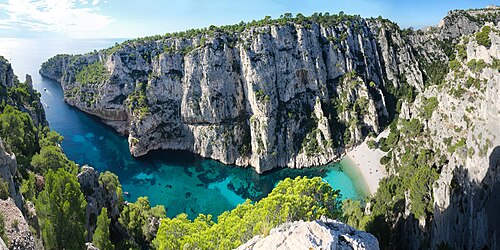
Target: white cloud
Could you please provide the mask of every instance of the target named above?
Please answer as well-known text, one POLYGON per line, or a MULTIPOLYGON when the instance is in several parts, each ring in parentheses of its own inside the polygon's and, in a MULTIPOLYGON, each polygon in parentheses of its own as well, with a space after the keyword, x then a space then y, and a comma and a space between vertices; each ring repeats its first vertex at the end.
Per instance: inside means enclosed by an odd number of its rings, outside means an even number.
POLYGON ((8 18, 0 18, 0 29, 9 28, 19 30, 27 29, 30 31, 47 31, 71 34, 79 34, 101 30, 113 21, 111 17, 100 14, 98 8, 99 0, 93 0, 91 7, 88 0, 10 0, 5 4, 0 4, 0 15, 8 18))

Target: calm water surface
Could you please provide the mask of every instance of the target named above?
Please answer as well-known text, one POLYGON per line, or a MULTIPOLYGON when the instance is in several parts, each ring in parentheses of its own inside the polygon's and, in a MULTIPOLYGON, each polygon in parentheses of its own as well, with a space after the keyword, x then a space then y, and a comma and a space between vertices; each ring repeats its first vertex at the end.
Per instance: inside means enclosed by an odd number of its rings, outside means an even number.
POLYGON ((33 78, 35 88, 42 94, 42 99, 51 128, 65 137, 62 146, 69 158, 82 165, 87 163, 100 171, 108 170, 117 174, 123 186, 123 190, 130 193, 125 198, 130 201, 134 201, 141 196, 148 196, 152 205, 160 204, 165 206, 168 216, 174 216, 180 213, 187 213, 191 219, 200 213, 216 215, 233 208, 247 199, 258 200, 266 196, 279 181, 287 177, 306 176, 320 176, 335 188, 340 189, 343 197, 357 199, 363 196, 361 177, 355 173, 347 175, 342 169, 342 164, 334 164, 318 168, 297 170, 287 169, 276 170, 260 176, 249 168, 242 168, 224 165, 212 160, 207 160, 189 153, 176 151, 156 151, 137 159, 130 156, 126 138, 121 136, 95 118, 80 111, 64 103, 62 90, 58 83, 42 77, 37 73, 42 62, 59 53, 67 53, 71 54, 82 53, 108 47, 122 40, 46 40, 8 39, 0 38, 0 53, 11 62, 17 75, 24 81, 25 74, 30 74, 33 78))

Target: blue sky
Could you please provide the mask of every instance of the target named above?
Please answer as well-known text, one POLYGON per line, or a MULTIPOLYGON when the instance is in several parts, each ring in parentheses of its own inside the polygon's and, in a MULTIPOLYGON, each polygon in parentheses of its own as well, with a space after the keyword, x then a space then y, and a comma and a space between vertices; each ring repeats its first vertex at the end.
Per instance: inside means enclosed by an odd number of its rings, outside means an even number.
POLYGON ((25 37, 66 38, 130 38, 183 30, 191 28, 199 28, 214 25, 234 24, 244 21, 258 20, 267 15, 275 17, 287 12, 309 15, 315 12, 324 12, 337 13, 341 11, 350 14, 359 14, 364 17, 376 17, 380 15, 397 23, 402 27, 411 27, 419 28, 431 25, 436 25, 446 14, 448 10, 456 9, 479 8, 492 4, 499 5, 500 0, 423 0, 417 1, 397 0, 240 0, 84 0, 0 0, 0 37, 14 37, 21 38, 25 37))

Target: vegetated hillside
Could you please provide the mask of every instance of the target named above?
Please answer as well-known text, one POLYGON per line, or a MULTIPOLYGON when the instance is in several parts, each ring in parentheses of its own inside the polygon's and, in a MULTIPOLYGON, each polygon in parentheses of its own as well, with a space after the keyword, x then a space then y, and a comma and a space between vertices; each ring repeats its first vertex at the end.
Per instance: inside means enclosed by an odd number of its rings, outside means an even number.
POLYGON ((8 246, 12 248, 23 249, 34 249, 37 245, 27 223, 20 210, 28 206, 22 194, 21 180, 29 175, 30 163, 32 158, 40 150, 38 129, 47 124, 39 95, 33 88, 31 78, 28 74, 25 82, 20 82, 13 72, 11 65, 4 57, 0 56, 0 238, 0 247, 8 246))
MULTIPOLYGON (((382 181, 376 195, 368 200, 366 207, 354 202, 344 205, 345 220, 350 224, 375 234, 384 247, 399 249, 459 249, 498 249, 500 245, 497 241, 500 237, 500 226, 496 211, 500 206, 499 187, 500 147, 500 104, 498 99, 500 92, 500 27, 497 18, 480 26, 479 31, 453 40, 450 47, 448 69, 437 84, 432 84, 419 94, 413 103, 403 103, 399 117, 390 126, 390 135, 379 143, 380 148, 390 153, 381 160, 391 174, 387 179, 382 181)), ((465 17, 464 12, 454 12, 448 19, 454 16, 457 20, 448 20, 450 25, 454 25, 465 17)), ((475 10, 469 13, 482 13, 475 10)))

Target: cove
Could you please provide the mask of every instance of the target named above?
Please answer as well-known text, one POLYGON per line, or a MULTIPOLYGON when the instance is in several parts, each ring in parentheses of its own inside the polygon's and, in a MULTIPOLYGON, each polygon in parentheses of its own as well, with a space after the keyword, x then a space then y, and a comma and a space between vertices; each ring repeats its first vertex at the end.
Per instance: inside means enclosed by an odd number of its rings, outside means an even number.
POLYGON ((101 172, 110 171, 117 174, 125 192, 125 199, 132 202, 141 196, 147 196, 152 206, 159 204, 165 206, 168 216, 172 217, 180 213, 187 213, 190 219, 200 213, 218 216, 223 212, 232 209, 247 199, 258 201, 267 195, 279 181, 288 177, 293 178, 297 176, 321 177, 335 188, 341 190, 342 198, 360 199, 365 196, 361 181, 352 174, 351 166, 340 163, 315 168, 297 169, 280 169, 259 175, 251 168, 244 168, 226 165, 185 152, 177 151, 154 151, 143 157, 135 158, 130 155, 126 138, 120 135, 96 118, 66 104, 63 100, 63 92, 59 84, 38 74, 39 65, 48 58, 58 53, 80 53, 111 46, 115 40, 43 41, 39 42, 16 39, 11 45, 11 49, 7 51, 0 50, 11 62, 16 73, 23 81, 25 73, 32 74, 35 88, 40 92, 50 126, 54 130, 64 136, 62 147, 69 158, 80 165, 87 164, 101 172))

